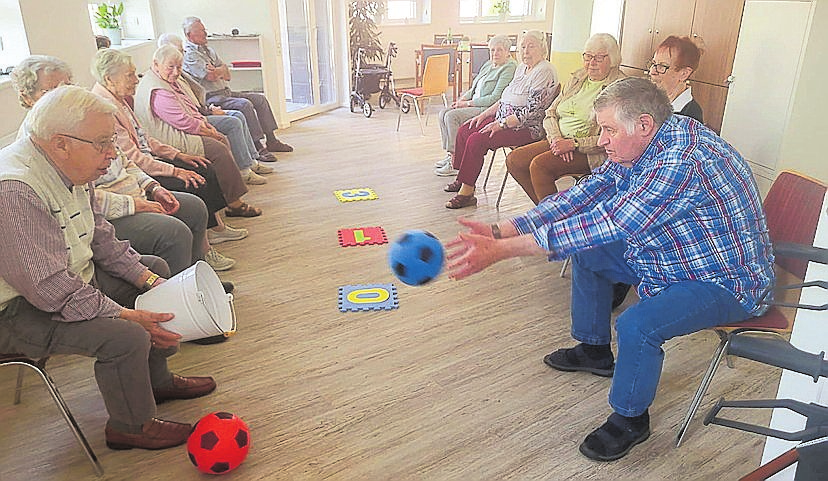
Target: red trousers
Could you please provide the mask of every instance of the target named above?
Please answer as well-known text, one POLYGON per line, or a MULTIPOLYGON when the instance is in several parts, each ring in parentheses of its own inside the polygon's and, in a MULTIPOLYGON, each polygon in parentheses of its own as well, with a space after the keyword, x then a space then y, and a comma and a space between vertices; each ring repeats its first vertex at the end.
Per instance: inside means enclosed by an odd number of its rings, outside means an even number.
POLYGON ((461 183, 474 186, 483 166, 485 155, 489 150, 495 150, 500 147, 515 146, 522 146, 534 141, 528 129, 522 129, 518 130, 508 129, 498 131, 490 137, 490 133, 482 133, 478 131, 494 120, 494 116, 487 118, 478 129, 471 129, 469 124, 462 125, 458 131, 455 144, 455 152, 452 163, 454 168, 459 170, 457 178, 461 183))

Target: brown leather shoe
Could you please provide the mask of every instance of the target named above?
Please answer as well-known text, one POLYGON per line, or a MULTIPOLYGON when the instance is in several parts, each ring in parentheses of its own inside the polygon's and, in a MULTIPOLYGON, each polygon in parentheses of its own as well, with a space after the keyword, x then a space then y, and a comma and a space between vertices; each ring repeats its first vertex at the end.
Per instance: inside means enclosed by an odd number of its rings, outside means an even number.
POLYGON ((153 388, 153 392, 155 399, 157 405, 169 400, 182 399, 190 399, 200 397, 210 393, 216 388, 216 383, 212 377, 183 377, 173 373, 173 379, 172 386, 167 388, 153 388))
POLYGON ((283 152, 281 153, 289 152, 293 152, 293 147, 277 139, 274 141, 268 140, 266 143, 266 149, 271 152, 283 152))
POLYGON ((110 449, 119 450, 126 450, 134 448, 153 450, 165 449, 171 447, 178 446, 186 442, 192 429, 192 425, 153 418, 143 425, 143 433, 137 434, 123 433, 106 426, 105 431, 106 444, 110 449))

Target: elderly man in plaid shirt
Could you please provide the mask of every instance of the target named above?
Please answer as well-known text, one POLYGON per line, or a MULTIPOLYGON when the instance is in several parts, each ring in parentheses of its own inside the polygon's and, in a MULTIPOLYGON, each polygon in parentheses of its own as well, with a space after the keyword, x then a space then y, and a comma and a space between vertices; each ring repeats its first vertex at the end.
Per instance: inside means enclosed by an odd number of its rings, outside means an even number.
POLYGON ((500 260, 518 256, 544 254, 557 261, 573 256, 571 334, 580 344, 548 354, 543 361, 557 370, 586 372, 613 378, 608 400, 614 411, 604 424, 587 436, 580 446, 581 453, 594 460, 609 461, 621 458, 650 435, 648 408, 654 400, 664 355, 661 345, 669 339, 716 325, 740 321, 765 312, 759 298, 774 282, 772 250, 760 197, 748 165, 735 149, 694 119, 673 115, 668 98, 644 78, 626 78, 607 87, 595 101, 594 110, 601 132, 599 142, 608 153, 608 160, 585 181, 561 193, 549 196, 526 214, 498 224, 487 224, 461 219, 460 223, 469 229, 450 242, 449 275, 456 280, 466 277, 500 260), (617 318, 617 362, 610 348, 612 285, 619 282, 638 285, 640 301, 617 318))

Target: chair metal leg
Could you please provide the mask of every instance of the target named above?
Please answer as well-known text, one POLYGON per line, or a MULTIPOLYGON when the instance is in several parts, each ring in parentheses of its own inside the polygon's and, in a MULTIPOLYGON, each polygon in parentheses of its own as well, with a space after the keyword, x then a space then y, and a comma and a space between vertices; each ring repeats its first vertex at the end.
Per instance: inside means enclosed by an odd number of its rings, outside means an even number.
POLYGON ((686 433, 688 427, 698 408, 701 403, 703 397, 706 393, 712 380, 725 353, 729 342, 729 337, 727 333, 720 331, 715 332, 721 337, 713 358, 695 394, 687 412, 679 428, 676 439, 676 447, 679 447, 686 433))
POLYGON ((6 364, 19 364, 21 371, 24 366, 28 367, 37 373, 41 377, 56 405, 66 421, 89 461, 92 463, 95 472, 98 477, 103 476, 103 469, 99 462, 97 457, 88 442, 81 430, 77 422, 71 413, 53 381, 43 369, 29 363, 20 361, 13 361, 6 364))
POLYGON ((497 148, 496 149, 492 151, 492 153, 487 171, 484 181, 483 188, 484 192, 486 189, 487 185, 493 166, 497 152, 497 148))
POLYGON ((424 128, 423 126, 420 107, 418 98, 415 98, 414 103, 415 109, 418 119, 418 121, 421 132, 422 135, 425 136, 424 128))
POLYGON ((508 180, 509 176, 508 170, 504 176, 503 182, 502 182, 499 193, 496 203, 496 210, 499 210, 500 203, 503 195, 506 182, 508 180))
POLYGON ((398 115, 396 128, 396 132, 399 132, 400 125, 401 119, 403 113, 402 106, 403 105, 405 100, 406 94, 402 94, 400 100, 400 105, 398 111, 398 115))
POLYGON ((572 258, 568 257, 563 261, 560 273, 560 277, 563 278, 565 277, 566 271, 571 259, 572 258))

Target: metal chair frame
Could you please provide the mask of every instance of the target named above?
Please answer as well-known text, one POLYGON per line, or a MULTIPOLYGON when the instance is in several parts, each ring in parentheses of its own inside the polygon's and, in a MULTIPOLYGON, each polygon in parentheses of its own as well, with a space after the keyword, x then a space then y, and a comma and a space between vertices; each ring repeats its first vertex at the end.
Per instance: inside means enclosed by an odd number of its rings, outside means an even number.
POLYGON ((37 360, 18 354, 0 354, 0 366, 19 366, 14 395, 14 405, 21 403, 24 368, 28 368, 36 372, 43 381, 51 396, 85 454, 92 465, 97 476, 102 476, 104 471, 95 454, 63 398, 45 368, 48 357, 37 360))

